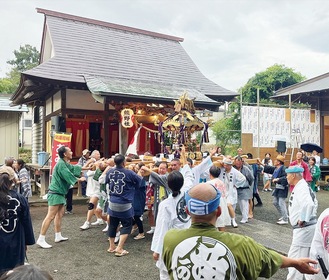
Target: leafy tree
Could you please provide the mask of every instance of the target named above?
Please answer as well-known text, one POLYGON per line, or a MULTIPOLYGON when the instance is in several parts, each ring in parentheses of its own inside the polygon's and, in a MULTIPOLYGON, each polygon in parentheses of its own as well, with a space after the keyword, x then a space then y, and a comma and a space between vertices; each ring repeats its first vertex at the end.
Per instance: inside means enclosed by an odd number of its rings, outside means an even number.
MULTIPOLYGON (((243 103, 251 103, 255 104, 257 101, 257 90, 259 87, 260 95, 260 102, 263 103, 270 104, 273 106, 286 101, 268 100, 275 93, 273 92, 280 89, 297 83, 302 81, 307 78, 296 72, 291 68, 286 67, 283 65, 275 64, 264 71, 257 73, 251 78, 248 81, 243 87, 239 89, 239 93, 242 94, 242 99, 243 103)), ((222 148, 224 154, 234 153, 236 149, 241 143, 241 135, 240 102, 231 102, 228 111, 228 116, 216 122, 212 128, 215 135, 217 144, 222 148)))
POLYGON ((33 47, 27 44, 23 46, 20 46, 19 50, 14 50, 15 59, 11 60, 8 60, 7 63, 13 66, 17 71, 22 72, 30 69, 38 65, 39 61, 39 57, 40 55, 38 51, 35 47, 33 47))
POLYGON ((6 93, 10 94, 14 93, 19 85, 20 79, 20 73, 35 67, 39 64, 39 58, 40 54, 36 48, 27 44, 23 46, 20 46, 19 50, 14 50, 15 59, 9 60, 6 62, 14 67, 7 73, 5 78, 0 78, 0 93, 6 93))
POLYGON ((13 92, 14 88, 12 81, 8 78, 1 78, 0 81, 0 93, 9 93, 13 92))
POLYGON ((212 129, 216 138, 216 144, 222 148, 222 154, 229 154, 236 150, 237 147, 240 146, 241 138, 241 129, 240 108, 240 104, 237 102, 231 102, 229 106, 226 117, 216 122, 212 127, 212 129))
POLYGON ((257 103, 257 89, 259 89, 261 103, 268 101, 267 100, 275 93, 273 92, 278 90, 305 80, 306 78, 299 73, 294 71, 292 68, 285 67, 284 65, 275 64, 264 71, 257 73, 251 78, 248 81, 239 91, 242 95, 242 99, 243 103, 257 103))

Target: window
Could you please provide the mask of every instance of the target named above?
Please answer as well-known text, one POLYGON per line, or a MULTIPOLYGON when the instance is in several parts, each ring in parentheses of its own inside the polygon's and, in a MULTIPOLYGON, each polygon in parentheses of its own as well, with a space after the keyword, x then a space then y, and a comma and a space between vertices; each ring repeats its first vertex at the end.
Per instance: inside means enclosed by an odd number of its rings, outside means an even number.
POLYGON ((30 119, 26 119, 24 120, 23 121, 23 128, 31 128, 32 126, 32 120, 30 119))

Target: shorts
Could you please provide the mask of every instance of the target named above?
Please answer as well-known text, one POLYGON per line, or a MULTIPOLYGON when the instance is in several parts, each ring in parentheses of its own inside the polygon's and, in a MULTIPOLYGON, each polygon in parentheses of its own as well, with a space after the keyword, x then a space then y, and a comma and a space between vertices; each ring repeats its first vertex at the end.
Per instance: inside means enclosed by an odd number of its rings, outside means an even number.
POLYGON ((116 236, 116 232, 117 228, 121 221, 122 228, 120 230, 120 234, 130 234, 132 229, 133 218, 132 217, 126 218, 121 218, 110 216, 109 233, 109 237, 113 238, 116 236))
POLYGON ((97 205, 97 209, 101 209, 102 210, 102 214, 105 215, 107 215, 108 205, 108 201, 107 199, 105 200, 101 197, 97 205))
POLYGON ((50 194, 49 192, 47 198, 48 204, 49 206, 62 205, 66 205, 66 199, 64 195, 54 194, 50 194))

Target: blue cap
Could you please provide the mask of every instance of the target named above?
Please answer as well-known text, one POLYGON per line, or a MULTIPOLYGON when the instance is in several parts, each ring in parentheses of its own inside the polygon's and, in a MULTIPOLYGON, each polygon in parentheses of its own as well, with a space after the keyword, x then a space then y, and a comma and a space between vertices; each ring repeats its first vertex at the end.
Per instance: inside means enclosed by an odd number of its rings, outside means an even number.
POLYGON ((191 214, 198 215, 206 215, 211 213, 217 209, 220 204, 220 200, 221 194, 219 190, 218 190, 214 187, 216 191, 216 197, 213 199, 207 202, 196 199, 189 196, 188 192, 185 193, 185 199, 188 210, 191 214))
POLYGON ((290 166, 289 168, 285 169, 285 172, 288 173, 300 173, 304 172, 304 169, 301 167, 294 165, 296 166, 290 166))

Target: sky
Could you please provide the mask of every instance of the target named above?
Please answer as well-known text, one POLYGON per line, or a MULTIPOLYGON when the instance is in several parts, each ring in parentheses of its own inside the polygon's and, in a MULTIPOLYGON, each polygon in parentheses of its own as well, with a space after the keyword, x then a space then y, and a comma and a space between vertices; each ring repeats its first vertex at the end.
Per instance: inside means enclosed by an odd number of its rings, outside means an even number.
POLYGON ((230 90, 235 91, 246 84, 251 77, 275 64, 282 64, 307 77, 311 78, 329 72, 329 1, 309 0, 225 0, 82 0, 0 0, 0 28, 1 32, 0 55, 0 77, 4 77, 11 67, 5 61, 14 58, 13 51, 19 49, 20 45, 30 44, 40 50, 44 18, 43 14, 37 13, 35 8, 41 8, 133 27, 185 38, 181 44, 203 74, 208 78, 221 86, 230 90))

